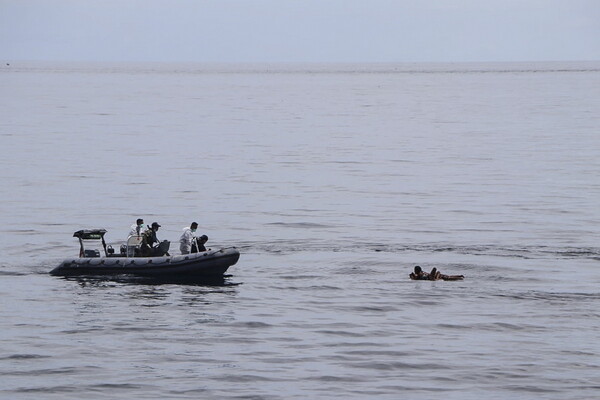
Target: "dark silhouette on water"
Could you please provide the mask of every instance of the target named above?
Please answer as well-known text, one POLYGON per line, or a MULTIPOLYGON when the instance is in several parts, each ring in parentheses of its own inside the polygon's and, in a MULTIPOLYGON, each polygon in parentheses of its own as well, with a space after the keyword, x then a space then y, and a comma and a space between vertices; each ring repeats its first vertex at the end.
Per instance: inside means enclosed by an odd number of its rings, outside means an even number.
POLYGON ((448 275, 442 274, 434 267, 430 273, 424 272, 420 266, 415 266, 414 271, 408 276, 413 280, 432 280, 430 281, 439 280, 452 281, 459 280, 463 280, 465 276, 461 275, 448 275))

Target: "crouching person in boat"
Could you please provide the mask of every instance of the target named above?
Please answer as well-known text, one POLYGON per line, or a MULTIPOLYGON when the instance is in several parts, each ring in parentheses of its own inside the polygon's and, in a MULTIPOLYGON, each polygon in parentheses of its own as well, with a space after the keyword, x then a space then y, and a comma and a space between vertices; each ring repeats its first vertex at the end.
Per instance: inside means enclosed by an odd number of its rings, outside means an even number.
POLYGON ((183 233, 180 238, 180 250, 182 255, 189 254, 191 251, 193 242, 195 241, 195 233, 197 229, 198 225, 196 222, 192 222, 190 227, 185 227, 183 233))
POLYGON ((415 266, 414 271, 408 276, 413 280, 439 280, 452 281, 465 279, 463 275, 449 275, 441 274, 435 267, 428 273, 422 270, 421 266, 415 266))
POLYGON ((194 253, 203 252, 207 251, 205 245, 208 240, 208 238, 206 234, 194 239, 192 246, 191 252, 194 253))
POLYGON ((150 228, 142 234, 141 253, 141 257, 158 257, 166 255, 169 256, 168 251, 170 244, 167 240, 160 242, 157 238, 156 233, 161 226, 157 222, 153 222, 150 228))

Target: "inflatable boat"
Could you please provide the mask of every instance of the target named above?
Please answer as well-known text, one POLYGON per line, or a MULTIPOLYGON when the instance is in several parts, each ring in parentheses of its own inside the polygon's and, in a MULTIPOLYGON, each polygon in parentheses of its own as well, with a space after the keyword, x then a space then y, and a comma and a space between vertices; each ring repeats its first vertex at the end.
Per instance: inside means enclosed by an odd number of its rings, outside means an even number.
POLYGON ((80 258, 68 258, 50 272, 51 275, 66 276, 89 275, 115 275, 126 274, 158 278, 185 278, 222 277, 229 267, 237 263, 240 253, 235 247, 231 247, 184 255, 172 256, 168 254, 169 241, 163 241, 159 247, 164 255, 151 257, 142 257, 138 256, 141 243, 141 236, 130 236, 126 244, 122 246, 119 254, 115 254, 111 246, 106 244, 104 237, 106 230, 102 229, 76 231, 72 236, 79 239, 80 245, 80 258), (100 240, 104 251, 104 256, 100 256, 100 251, 85 249, 83 241, 100 240))

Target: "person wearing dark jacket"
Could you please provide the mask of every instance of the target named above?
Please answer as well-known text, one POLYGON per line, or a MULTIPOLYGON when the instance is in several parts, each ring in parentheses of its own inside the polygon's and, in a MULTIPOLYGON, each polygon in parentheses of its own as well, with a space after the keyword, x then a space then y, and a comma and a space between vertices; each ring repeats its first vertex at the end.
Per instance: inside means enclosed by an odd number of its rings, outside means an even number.
MULTIPOLYGON (((168 248, 165 249, 163 245, 164 242, 156 246, 154 245, 159 243, 156 234, 161 225, 160 226, 157 222, 153 222, 149 229, 143 233, 142 237, 141 250, 141 255, 144 257, 156 257, 165 255, 168 255, 168 248)), ((166 242, 166 246, 168 246, 168 242, 166 242)))
POLYGON ((208 239, 207 235, 203 235, 195 239, 192 244, 192 248, 191 252, 194 253, 203 252, 207 251, 206 247, 204 246, 208 239))

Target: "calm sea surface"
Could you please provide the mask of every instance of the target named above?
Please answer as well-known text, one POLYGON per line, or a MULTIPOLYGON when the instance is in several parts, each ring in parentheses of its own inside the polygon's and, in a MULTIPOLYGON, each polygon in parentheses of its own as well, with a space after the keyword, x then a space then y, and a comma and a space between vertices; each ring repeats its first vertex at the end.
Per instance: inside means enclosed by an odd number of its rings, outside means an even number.
POLYGON ((600 397, 600 64, 378 65, 279 66, 18 64, 0 66, 0 242, 0 398, 7 399, 335 399, 590 399, 600 397), (237 246, 243 254, 222 285, 142 283, 123 279, 62 279, 46 274, 64 258, 78 255, 78 245, 71 233, 82 228, 106 228, 108 241, 118 246, 137 217, 160 223, 159 239, 170 239, 176 253, 181 228, 197 220, 211 247, 237 246), (467 277, 461 282, 413 282, 407 276, 415 264, 467 277))

